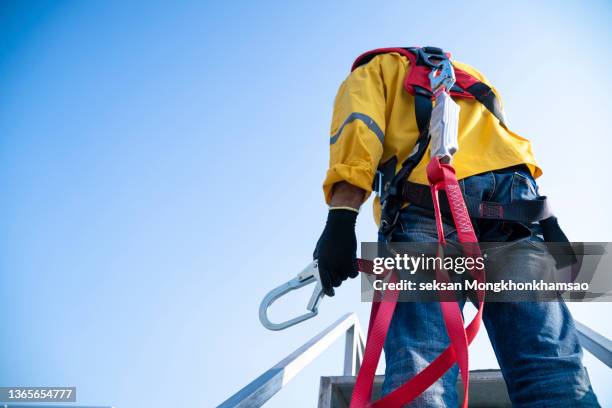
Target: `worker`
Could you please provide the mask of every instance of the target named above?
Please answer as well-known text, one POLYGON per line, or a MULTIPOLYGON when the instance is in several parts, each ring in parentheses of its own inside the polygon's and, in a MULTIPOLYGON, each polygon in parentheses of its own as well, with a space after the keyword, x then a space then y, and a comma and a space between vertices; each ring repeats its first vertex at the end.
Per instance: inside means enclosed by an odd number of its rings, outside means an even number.
MULTIPOLYGON (((323 291, 331 297, 344 280, 358 276, 356 221, 361 206, 373 192, 373 182, 384 169, 391 167, 396 176, 406 163, 412 161, 412 168, 399 181, 400 185, 427 186, 426 166, 430 158, 423 141, 423 123, 430 118, 419 105, 431 99, 421 84, 409 82, 419 66, 431 64, 430 55, 443 55, 438 48, 420 48, 383 49, 365 54, 356 61, 352 71, 341 85, 335 99, 331 126, 329 167, 323 185, 324 195, 329 208, 326 224, 315 249, 323 291)), ((483 320, 506 383, 511 401, 515 407, 594 407, 599 405, 582 362, 582 351, 572 317, 566 305, 559 302, 520 302, 486 303, 483 320)), ((473 84, 469 89, 453 88, 455 100, 460 107, 458 142, 459 148, 452 161, 464 196, 478 197, 485 202, 507 205, 517 200, 535 200, 540 198, 535 179, 542 174, 529 141, 510 130, 505 120, 499 94, 480 72, 466 64, 453 60, 452 66, 473 84)), ((438 302, 400 302, 396 306, 385 343, 386 366, 383 395, 388 394, 422 370, 450 344, 438 302)), ((379 195, 374 200, 374 217, 380 228, 378 240, 385 242, 425 242, 438 240, 435 217, 432 209, 396 196, 396 204, 384 203, 382 211, 379 195), (387 211, 396 206, 395 213, 387 211)), ((543 223, 479 219, 472 219, 480 242, 541 242, 543 223)), ((410 406, 427 407, 457 407, 458 399, 455 389, 459 369, 455 366, 414 401, 410 406)), ((536 268, 544 250, 532 244, 522 264, 536 268)), ((444 228, 447 242, 458 241, 454 223, 448 221, 444 228)), ((378 188, 383 198, 390 183, 378 181, 378 188)))

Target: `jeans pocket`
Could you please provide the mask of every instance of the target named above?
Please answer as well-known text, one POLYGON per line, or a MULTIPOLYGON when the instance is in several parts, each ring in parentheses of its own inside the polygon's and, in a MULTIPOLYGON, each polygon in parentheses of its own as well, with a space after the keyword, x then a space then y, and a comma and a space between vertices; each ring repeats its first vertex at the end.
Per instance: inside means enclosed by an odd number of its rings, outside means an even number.
POLYGON ((513 174, 511 190, 511 201, 522 200, 529 200, 534 199, 538 197, 537 190, 537 185, 534 179, 529 175, 517 171, 513 174))
MULTIPOLYGON (((436 221, 432 210, 427 209, 412 205, 410 205, 401 211, 397 226, 392 236, 392 242, 434 242, 438 240, 436 221)), ((445 238, 450 238, 456 231, 456 227, 445 220, 443 225, 445 238)))

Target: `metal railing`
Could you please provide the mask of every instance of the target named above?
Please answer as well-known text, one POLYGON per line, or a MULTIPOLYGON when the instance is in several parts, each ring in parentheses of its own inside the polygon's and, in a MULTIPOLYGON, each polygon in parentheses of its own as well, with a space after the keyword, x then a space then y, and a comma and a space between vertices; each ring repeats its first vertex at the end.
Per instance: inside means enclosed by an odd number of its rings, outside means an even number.
POLYGON ((579 335, 580 342, 583 348, 590 352, 591 354, 610 368, 612 368, 612 341, 585 325, 575 320, 575 324, 579 335))
POLYGON ((8 404, 4 403, 0 403, 0 408, 59 408, 114 408, 111 406, 93 406, 71 405, 50 405, 42 402, 40 403, 29 403, 25 404, 19 403, 10 403, 8 404))
POLYGON ((335 322, 257 378, 217 407, 219 408, 240 407, 258 407, 262 405, 281 389, 294 377, 339 338, 346 333, 344 364, 344 375, 356 375, 362 360, 365 343, 363 333, 358 318, 355 313, 347 313, 335 322))
MULTIPOLYGON (((258 407, 262 405, 272 397, 300 372, 343 335, 345 335, 345 346, 343 376, 356 376, 362 361, 365 344, 364 337, 358 318, 355 313, 347 313, 328 327, 236 393, 224 402, 217 408, 252 407, 258 407)), ((581 344, 591 354, 612 369, 612 341, 582 323, 575 321, 581 344)), ((0 403, 0 408, 31 408, 36 405, 0 403)), ((111 407, 90 407, 67 405, 43 405, 49 408, 113 408, 111 407)))
MULTIPOLYGON (((365 343, 363 333, 358 318, 355 313, 347 313, 335 322, 257 378, 221 404, 216 408, 253 407, 260 407, 289 382, 294 377, 341 336, 346 333, 343 376, 356 376, 362 361, 365 343)), ((581 344, 588 351, 595 357, 612 369, 612 341, 581 323, 575 321, 581 344)))

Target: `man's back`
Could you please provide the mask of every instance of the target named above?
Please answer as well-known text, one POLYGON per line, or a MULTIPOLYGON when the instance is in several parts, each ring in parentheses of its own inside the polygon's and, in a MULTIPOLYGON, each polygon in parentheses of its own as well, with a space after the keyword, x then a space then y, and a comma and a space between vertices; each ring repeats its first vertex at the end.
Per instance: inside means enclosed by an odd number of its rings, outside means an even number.
MULTIPOLYGON (((398 171, 401 164, 411 153, 419 135, 415 114, 414 97, 404 89, 404 80, 411 67, 407 58, 397 53, 393 52, 375 56, 371 61, 356 68, 340 86, 335 102, 331 128, 330 165, 324 184, 325 198, 329 202, 332 186, 339 181, 344 181, 361 188, 369 195, 377 166, 395 156, 398 160, 398 171)), ((533 155, 530 142, 501 125, 497 118, 475 99, 455 98, 460 107, 459 130, 459 149, 453 160, 459 179, 488 171, 505 168, 525 163, 535 178, 542 174, 533 155)), ((425 169, 429 155, 428 150, 424 157, 410 175, 408 180, 422 184, 427 184, 425 169)), ((482 74, 468 65, 453 60, 453 65, 483 82, 488 83, 482 74)), ((375 201, 375 219, 379 217, 379 205, 375 201)))

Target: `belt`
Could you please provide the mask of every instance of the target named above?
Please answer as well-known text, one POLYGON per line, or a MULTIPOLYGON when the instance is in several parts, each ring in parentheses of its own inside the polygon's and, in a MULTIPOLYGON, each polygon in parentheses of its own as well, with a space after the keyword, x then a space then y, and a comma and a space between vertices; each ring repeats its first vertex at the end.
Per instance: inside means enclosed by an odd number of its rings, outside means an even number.
MULTIPOLYGON (((552 254, 558 269, 575 264, 577 259, 567 237, 559 225, 556 217, 554 216, 547 197, 540 196, 532 200, 516 200, 508 204, 503 204, 494 202, 482 201, 477 197, 464 194, 459 191, 471 219, 485 219, 512 222, 531 223, 539 223, 542 228, 543 237, 545 242, 559 243, 557 250, 552 254)), ((406 181, 402 191, 402 199, 413 205, 434 211, 435 207, 429 186, 414 183, 406 181)), ((439 196, 439 211, 443 214, 448 215, 452 213, 447 194, 439 196)))
MULTIPOLYGON (((550 218, 553 214, 546 197, 540 196, 532 200, 516 200, 508 204, 504 204, 493 202, 483 201, 478 197, 462 194, 468 212, 471 218, 480 219, 490 219, 504 221, 533 223, 550 218)), ((406 181, 402 190, 402 198, 407 202, 416 206, 432 210, 434 209, 430 187, 406 181)), ((447 195, 440 195, 440 211, 445 214, 451 213, 447 195)))

